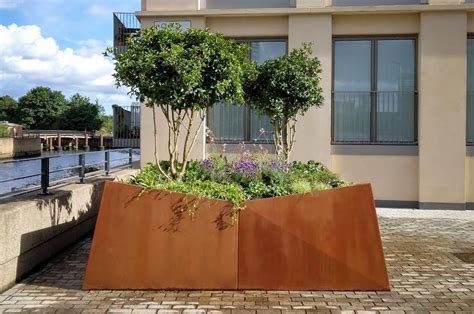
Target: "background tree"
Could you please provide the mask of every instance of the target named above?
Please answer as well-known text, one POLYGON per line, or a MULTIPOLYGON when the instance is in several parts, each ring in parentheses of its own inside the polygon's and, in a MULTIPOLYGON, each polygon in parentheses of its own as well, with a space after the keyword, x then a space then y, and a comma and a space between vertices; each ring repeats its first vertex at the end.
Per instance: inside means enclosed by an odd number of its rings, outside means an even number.
POLYGON ((63 94, 59 91, 54 91, 46 87, 36 87, 20 98, 18 105, 18 120, 25 127, 31 129, 42 129, 46 130, 55 129, 58 127, 58 119, 67 108, 67 101, 63 94))
POLYGON ((103 109, 98 103, 99 102, 92 103, 88 97, 85 97, 75 93, 68 102, 68 107, 61 115, 59 121, 59 128, 63 130, 74 130, 83 131, 81 130, 95 131, 100 130, 103 124, 101 116, 103 109))
POLYGON ((17 116, 16 116, 18 105, 17 101, 11 97, 7 95, 0 97, 0 121, 4 121, 13 122, 15 123, 18 122, 17 116))
POLYGON ((153 109, 155 144, 155 161, 163 175, 169 177, 161 168, 158 160, 157 145, 156 107, 164 115, 168 128, 168 148, 171 178, 181 178, 185 173, 190 153, 204 124, 206 109, 221 101, 243 102, 244 98, 242 83, 244 72, 243 66, 247 61, 248 48, 233 41, 227 40, 221 34, 211 33, 207 30, 199 29, 182 30, 179 25, 173 24, 164 29, 153 27, 145 29, 129 40, 129 45, 126 51, 115 56, 115 76, 118 86, 124 85, 130 88, 130 93, 153 109))
POLYGON ((269 60, 257 67, 257 71, 250 73, 249 79, 246 84, 246 91, 249 103, 259 114, 268 116, 272 123, 276 148, 278 155, 289 161, 294 144, 297 118, 303 115, 312 107, 318 107, 322 105, 324 100, 320 83, 321 66, 318 58, 312 56, 312 44, 305 43, 302 48, 292 50, 289 54, 273 60, 269 60))
POLYGON ((98 131, 102 134, 104 134, 111 135, 113 131, 113 116, 111 115, 104 115, 104 113, 101 117, 102 122, 102 126, 100 130, 98 131))

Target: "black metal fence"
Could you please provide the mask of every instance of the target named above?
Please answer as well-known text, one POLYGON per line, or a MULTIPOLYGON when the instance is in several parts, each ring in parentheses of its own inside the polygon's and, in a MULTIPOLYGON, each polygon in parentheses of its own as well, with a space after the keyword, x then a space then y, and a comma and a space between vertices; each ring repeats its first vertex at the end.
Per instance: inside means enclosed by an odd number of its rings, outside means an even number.
POLYGON ((113 105, 113 148, 131 147, 136 148, 140 147, 140 129, 141 125, 140 118, 140 105, 128 106, 121 106, 113 105))
POLYGON ((141 26, 139 21, 136 17, 134 13, 117 12, 113 13, 114 35, 114 53, 117 54, 126 50, 128 45, 127 43, 128 39, 139 30, 140 30, 141 26))
POLYGON ((132 167, 133 162, 139 160, 140 152, 134 148, 81 153, 56 155, 34 158, 4 161, 0 161, 0 198, 5 198, 37 190, 41 190, 41 195, 47 195, 49 187, 62 182, 76 178, 79 183, 84 183, 84 179, 88 176, 102 173, 106 175, 113 171, 132 167), (15 185, 14 182, 21 182, 15 185))

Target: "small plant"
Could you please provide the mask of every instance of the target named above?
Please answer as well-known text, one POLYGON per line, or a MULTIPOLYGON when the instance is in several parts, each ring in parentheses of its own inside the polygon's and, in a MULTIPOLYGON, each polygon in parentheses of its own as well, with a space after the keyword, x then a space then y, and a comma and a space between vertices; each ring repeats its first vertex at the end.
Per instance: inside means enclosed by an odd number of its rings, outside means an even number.
MULTIPOLYGON (((242 203, 247 200, 304 193, 329 189, 346 185, 339 177, 320 164, 312 161, 306 163, 298 162, 288 163, 258 155, 254 156, 247 154, 242 154, 241 159, 230 163, 226 158, 219 156, 213 156, 202 161, 190 161, 186 175, 180 180, 169 180, 161 172, 160 168, 164 171, 169 171, 170 166, 168 162, 162 162, 159 169, 157 165, 150 164, 145 167, 135 176, 130 179, 130 183, 140 185, 146 190, 157 189, 216 199, 229 200, 233 205, 233 219, 237 217, 238 211, 243 209, 242 203)), ((186 206, 193 217, 195 204, 191 202, 186 206)))
POLYGON ((298 117, 304 115, 311 107, 320 107, 324 100, 320 83, 321 66, 318 58, 312 56, 312 45, 306 42, 302 48, 292 50, 289 54, 273 60, 269 60, 258 66, 256 71, 249 71, 246 83, 246 92, 250 105, 262 115, 269 117, 273 127, 273 135, 277 152, 284 160, 289 161, 295 140, 296 125, 298 117))
POLYGON ((0 124, 0 138, 2 138, 9 137, 10 133, 8 129, 8 126, 4 124, 0 124))

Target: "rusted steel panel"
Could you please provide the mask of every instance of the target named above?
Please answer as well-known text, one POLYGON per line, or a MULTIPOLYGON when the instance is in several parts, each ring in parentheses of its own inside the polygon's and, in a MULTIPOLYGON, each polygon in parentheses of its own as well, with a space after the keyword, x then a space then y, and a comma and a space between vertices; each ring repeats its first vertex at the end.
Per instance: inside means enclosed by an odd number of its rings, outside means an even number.
POLYGON ((106 182, 83 286, 84 289, 237 289, 238 235, 238 224, 231 225, 231 202, 195 198, 176 193, 171 193, 155 190, 140 194, 141 187, 110 182, 106 182), (197 201, 196 212, 192 220, 187 207, 192 206, 193 201, 197 201))
POLYGON ((241 213, 239 221, 239 289, 298 290, 389 290, 389 283, 372 192, 370 185, 358 185, 351 187, 291 196, 251 201, 247 202, 245 211, 241 213))

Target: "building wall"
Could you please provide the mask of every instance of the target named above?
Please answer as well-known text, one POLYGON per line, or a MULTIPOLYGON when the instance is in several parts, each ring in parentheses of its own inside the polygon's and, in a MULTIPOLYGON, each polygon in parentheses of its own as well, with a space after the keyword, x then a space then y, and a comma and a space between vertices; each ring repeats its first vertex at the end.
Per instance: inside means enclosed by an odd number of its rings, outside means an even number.
POLYGON ((420 17, 419 53, 421 57, 419 81, 420 86, 419 107, 419 134, 420 166, 419 170, 420 184, 420 205, 426 202, 428 207, 433 207, 432 203, 451 203, 454 207, 465 203, 465 170, 466 136, 467 46, 467 16, 465 12, 423 12, 420 17))
MULTIPOLYGON (((205 27, 229 37, 242 38, 258 38, 287 37, 289 49, 300 47, 303 42, 314 42, 314 54, 320 59, 323 69, 322 85, 324 92, 325 102, 322 108, 310 110, 305 116, 300 118, 297 127, 296 142, 292 157, 296 160, 319 160, 346 179, 357 183, 370 182, 373 186, 375 198, 388 206, 419 206, 429 208, 446 208, 461 209, 474 202, 474 157, 466 155, 466 39, 469 32, 474 32, 474 13, 448 5, 421 5, 405 11, 401 5, 392 10, 385 7, 378 12, 374 7, 361 9, 349 8, 347 12, 340 7, 328 10, 324 8, 330 1, 325 0, 311 6, 308 1, 296 1, 298 7, 315 7, 309 11, 268 11, 264 12, 248 10, 233 16, 231 10, 192 16, 147 16, 142 18, 144 27, 152 25, 155 20, 192 20, 192 27, 205 27), (418 147, 376 145, 351 147, 344 145, 331 145, 332 36, 382 36, 407 34, 416 36, 418 49, 417 59, 418 81, 418 147)), ((144 148, 150 145, 149 130, 151 117, 147 108, 143 113, 144 125, 142 129, 149 134, 142 135, 142 161, 150 160, 149 150, 144 148)), ((216 151, 216 147, 206 146, 204 135, 192 155, 196 158, 202 158, 207 153, 216 151)), ((474 9, 471 4, 469 10, 474 9)))
POLYGON ((298 121, 295 141, 295 145, 292 158, 296 160, 317 160, 331 168, 330 148, 331 134, 331 90, 332 78, 331 74, 332 62, 332 17, 328 14, 322 14, 320 15, 301 15, 289 17, 289 49, 300 48, 304 42, 310 42, 314 43, 314 55, 320 59, 323 73, 321 84, 325 101, 321 108, 312 108, 302 117, 298 121))

